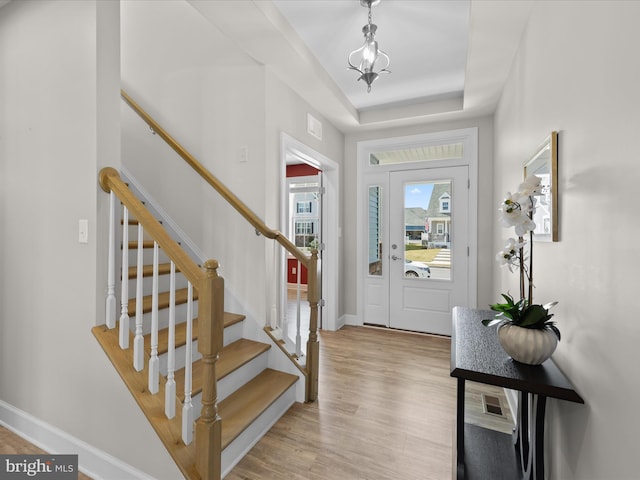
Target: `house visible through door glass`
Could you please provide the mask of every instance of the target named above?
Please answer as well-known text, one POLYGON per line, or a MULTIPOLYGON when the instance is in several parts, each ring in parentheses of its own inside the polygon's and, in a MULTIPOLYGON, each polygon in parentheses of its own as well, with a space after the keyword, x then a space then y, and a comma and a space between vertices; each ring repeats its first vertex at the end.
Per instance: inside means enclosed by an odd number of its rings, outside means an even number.
POLYGON ((452 182, 448 180, 437 180, 439 181, 405 183, 404 202, 404 221, 405 257, 404 276, 409 278, 451 280, 452 206, 452 182))

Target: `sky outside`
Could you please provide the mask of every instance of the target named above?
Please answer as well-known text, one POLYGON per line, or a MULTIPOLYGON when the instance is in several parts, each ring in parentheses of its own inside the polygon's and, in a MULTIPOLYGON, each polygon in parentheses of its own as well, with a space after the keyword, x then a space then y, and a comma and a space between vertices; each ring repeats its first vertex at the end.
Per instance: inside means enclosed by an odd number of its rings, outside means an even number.
POLYGON ((405 185, 405 208, 411 208, 420 207, 426 210, 428 209, 430 199, 433 188, 433 183, 410 183, 405 185))

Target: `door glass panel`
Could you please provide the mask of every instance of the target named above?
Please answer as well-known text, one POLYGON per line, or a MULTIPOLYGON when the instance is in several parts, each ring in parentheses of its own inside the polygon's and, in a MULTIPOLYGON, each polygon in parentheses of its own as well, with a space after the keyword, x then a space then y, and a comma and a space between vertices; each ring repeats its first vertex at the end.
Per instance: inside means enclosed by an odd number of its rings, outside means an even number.
POLYGON ((444 160, 458 159, 463 157, 463 142, 456 142, 456 143, 436 145, 426 145, 421 147, 377 152, 369 154, 369 166, 382 165, 391 165, 418 162, 444 160))
POLYGON ((404 200, 404 237, 405 241, 404 274, 405 278, 451 280, 452 257, 451 253, 452 227, 452 180, 439 180, 426 182, 413 182, 405 183, 404 200))
POLYGON ((368 260, 369 275, 378 276, 382 276, 382 243, 381 236, 382 221, 381 217, 382 205, 381 200, 382 188, 379 186, 370 186, 368 193, 368 260))

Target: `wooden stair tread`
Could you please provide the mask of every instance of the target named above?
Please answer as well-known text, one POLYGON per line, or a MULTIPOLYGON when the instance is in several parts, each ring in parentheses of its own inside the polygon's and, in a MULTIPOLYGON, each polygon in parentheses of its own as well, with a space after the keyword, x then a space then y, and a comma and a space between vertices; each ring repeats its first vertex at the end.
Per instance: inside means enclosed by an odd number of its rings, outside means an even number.
MULTIPOLYGON (((176 289, 175 294, 175 304, 178 305, 187 303, 188 291, 187 287, 182 289, 176 289)), ((170 292, 163 292, 158 295, 158 309, 164 309, 169 307, 170 292)), ((152 308, 152 295, 143 296, 143 305, 142 312, 145 313, 151 312, 152 308)), ((130 317, 134 316, 136 312, 136 298, 131 298, 128 303, 128 312, 130 317)), ((194 288, 193 293, 193 299, 194 301, 198 299, 198 292, 194 288)))
POLYGON ((222 450, 226 447, 239 435, 262 413, 270 406, 290 387, 298 380, 298 376, 270 369, 266 369, 261 373, 218 404, 218 413, 222 420, 222 450))
MULTIPOLYGON (((137 226, 139 223, 137 219, 133 218, 130 216, 128 220, 128 225, 131 226, 137 226)), ((158 223, 163 224, 163 221, 160 219, 158 219, 158 223)), ((124 222, 121 218, 120 224, 122 225, 124 222)))
MULTIPOLYGON (((167 353, 168 349, 168 327, 158 331, 158 356, 167 353)), ((175 344, 176 348, 180 347, 186 344, 186 323, 182 323, 176 324, 175 335, 175 344)), ((245 316, 244 315, 227 312, 224 312, 224 328, 226 328, 237 323, 244 320, 245 316)), ((151 343, 151 335, 150 333, 144 336, 145 354, 150 357, 151 343)), ((192 341, 197 340, 198 336, 198 319, 194 317, 192 325, 192 341)))
MULTIPOLYGON (((171 420, 167 419, 164 413, 164 382, 160 382, 159 391, 155 396, 148 393, 148 362, 145 362, 145 366, 141 372, 136 372, 132 365, 131 358, 131 350, 121 350, 118 341, 118 328, 109 329, 104 325, 93 327, 92 332, 113 364, 134 398, 179 468, 186 478, 199 478, 195 469, 195 449, 191 446, 184 445, 181 438, 182 408, 176 408, 176 417, 171 420)), ((133 335, 130 334, 130 344, 133 345, 133 335)))
MULTIPOLYGON (((162 263, 158 265, 158 275, 166 275, 170 274, 170 263, 162 263)), ((143 277, 151 277, 153 274, 153 265, 143 265, 143 277)), ((137 266, 133 266, 128 268, 128 278, 133 279, 137 277, 137 266)), ((176 273, 179 273, 179 268, 176 267, 176 273)))
MULTIPOLYGON (((216 377, 218 381, 260 355, 270 349, 270 345, 242 338, 223 348, 216 364, 216 377)), ((192 397, 202 392, 202 363, 200 359, 192 364, 192 397)), ((175 372, 176 390, 180 402, 184 402, 184 396, 185 370, 181 369, 175 372)))
MULTIPOLYGON (((143 240, 142 244, 142 248, 144 249, 151 248, 151 250, 154 246, 154 241, 152 240, 143 240)), ((128 242, 128 249, 131 250, 137 250, 138 248, 138 244, 137 240, 133 240, 128 242)))
MULTIPOLYGON (((160 382, 157 395, 150 395, 148 389, 148 361, 141 372, 135 372, 131 362, 131 350, 121 350, 118 341, 118 328, 108 329, 105 324, 92 328, 93 333, 166 448, 186 478, 199 478, 195 468, 195 449, 182 443, 181 436, 181 426, 182 408, 176 408, 176 417, 169 421, 164 414, 165 382, 160 382)), ((297 376, 269 369, 265 369, 258 375, 218 404, 218 412, 222 422, 222 450, 227 446, 299 379, 297 376)), ((130 332, 130 344, 133 344, 133 334, 130 332)))

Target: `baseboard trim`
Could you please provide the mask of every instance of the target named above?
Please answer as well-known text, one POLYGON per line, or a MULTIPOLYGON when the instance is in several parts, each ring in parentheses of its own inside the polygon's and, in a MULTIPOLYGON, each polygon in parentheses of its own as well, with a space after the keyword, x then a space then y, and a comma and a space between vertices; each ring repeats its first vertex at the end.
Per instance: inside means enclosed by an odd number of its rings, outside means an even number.
POLYGON ((358 316, 349 314, 345 314, 341 317, 341 321, 343 327, 345 325, 356 326, 362 326, 363 324, 361 320, 358 316))
POLYGON ((50 453, 78 454, 79 471, 97 480, 111 480, 117 478, 125 478, 133 480, 154 480, 152 477, 105 452, 96 448, 89 444, 5 402, 0 399, 0 424, 41 449, 50 453))

